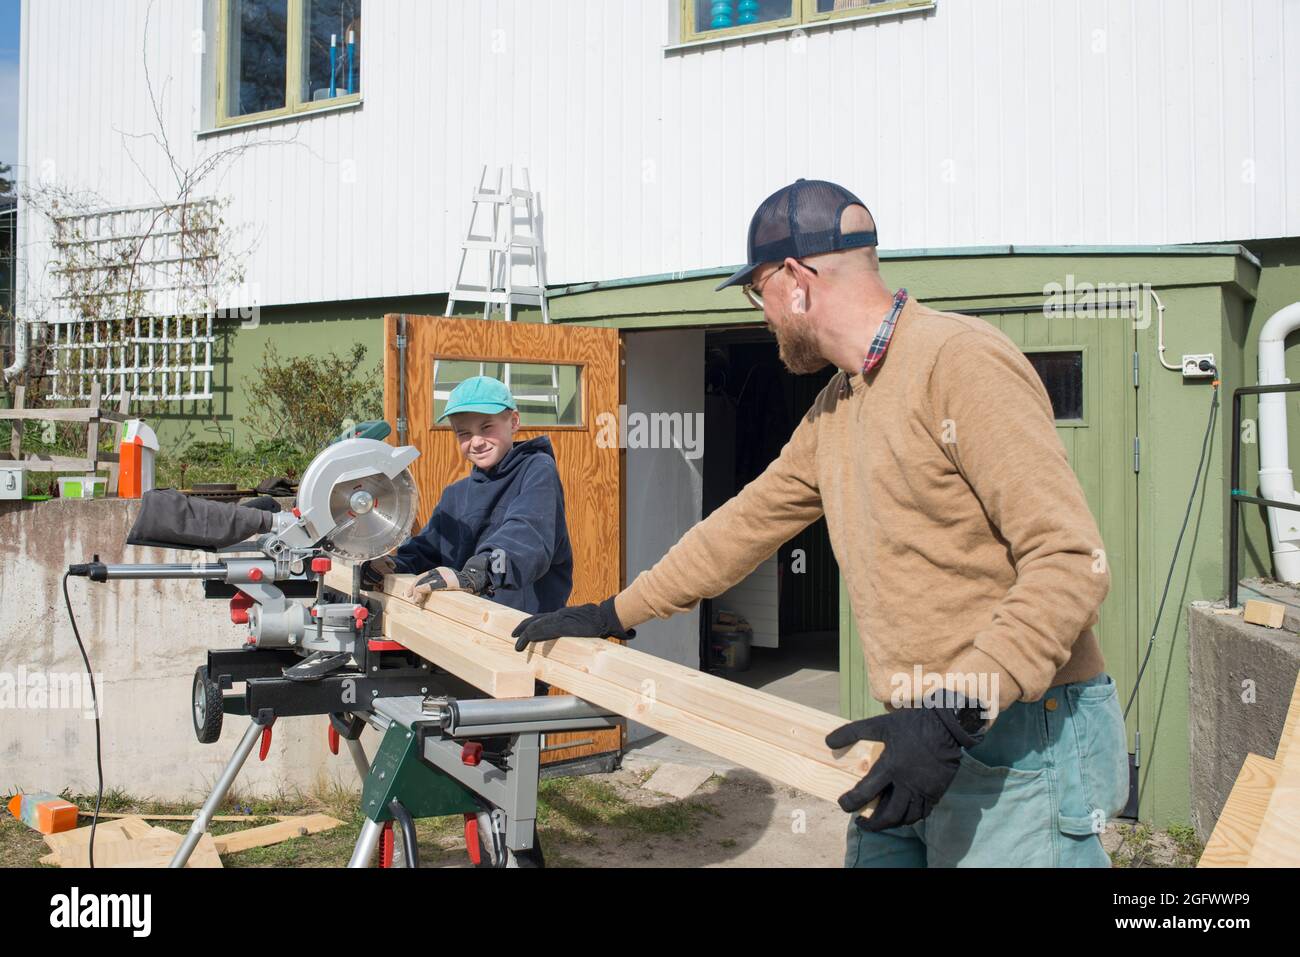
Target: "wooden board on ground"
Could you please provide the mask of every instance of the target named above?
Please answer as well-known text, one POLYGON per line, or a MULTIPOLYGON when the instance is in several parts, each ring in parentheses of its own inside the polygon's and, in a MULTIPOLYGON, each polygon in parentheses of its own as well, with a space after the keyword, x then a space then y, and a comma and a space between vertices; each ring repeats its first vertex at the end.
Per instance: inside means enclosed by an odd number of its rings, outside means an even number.
MULTIPOLYGON (((420 609, 400 598, 415 576, 391 576, 384 582, 384 609, 407 606, 398 616, 386 616, 386 629, 400 617, 402 643, 416 653, 456 674, 452 665, 439 660, 449 646, 463 657, 475 657, 470 647, 496 653, 494 659, 526 663, 533 677, 616 713, 635 720, 787 784, 831 801, 857 784, 878 757, 884 746, 865 741, 837 754, 826 748, 823 738, 843 722, 838 717, 619 645, 585 638, 563 638, 516 653, 511 630, 525 615, 469 594, 433 594, 420 609)), ((351 574, 337 564, 335 581, 350 586, 351 574)))
MULTIPOLYGON (((138 817, 127 817, 95 827, 95 868, 166 868, 183 841, 183 835, 162 827, 152 827, 138 817)), ((41 863, 52 864, 66 868, 84 868, 89 866, 90 826, 48 836, 46 840, 55 851, 41 859, 41 863), (65 840, 50 842, 51 837, 65 840)), ((187 863, 187 868, 220 868, 222 864, 211 835, 204 834, 187 863)))
POLYGON ((236 853, 254 848, 268 846, 299 837, 326 831, 342 825, 342 821, 325 814, 314 814, 305 816, 288 818, 273 824, 256 827, 219 836, 214 839, 218 854, 236 853))
POLYGON ((1215 867, 1248 867, 1252 850, 1271 796, 1275 788, 1280 768, 1276 762, 1255 754, 1248 754, 1197 865, 1202 868, 1215 867))

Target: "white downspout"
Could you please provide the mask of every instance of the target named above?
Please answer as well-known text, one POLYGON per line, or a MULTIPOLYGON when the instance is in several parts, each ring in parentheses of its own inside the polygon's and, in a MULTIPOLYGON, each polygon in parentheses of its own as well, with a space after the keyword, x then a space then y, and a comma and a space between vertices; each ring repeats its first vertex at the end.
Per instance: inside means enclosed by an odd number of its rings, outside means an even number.
MULTIPOLYGON (((1262 497, 1287 502, 1299 502, 1289 461, 1286 402, 1289 392, 1259 395, 1259 425, 1260 485, 1262 497)), ((1288 384, 1285 367, 1285 338, 1300 327, 1300 301, 1282 309, 1269 318, 1260 334, 1258 364, 1260 385, 1288 384)), ((1300 512, 1270 507, 1268 517, 1275 574, 1279 580, 1291 583, 1300 582, 1300 512)))
POLYGON ((28 363, 27 278, 25 270, 20 264, 25 265, 25 257, 20 261, 20 254, 26 250, 24 245, 30 238, 30 232, 26 229, 28 212, 22 199, 29 180, 26 150, 28 143, 28 97, 30 90, 29 66, 30 62, 29 48, 30 10, 20 8, 19 126, 18 161, 15 165, 15 190, 19 198, 14 211, 13 254, 11 268, 15 295, 14 310, 14 363, 3 370, 0 387, 25 371, 28 363))

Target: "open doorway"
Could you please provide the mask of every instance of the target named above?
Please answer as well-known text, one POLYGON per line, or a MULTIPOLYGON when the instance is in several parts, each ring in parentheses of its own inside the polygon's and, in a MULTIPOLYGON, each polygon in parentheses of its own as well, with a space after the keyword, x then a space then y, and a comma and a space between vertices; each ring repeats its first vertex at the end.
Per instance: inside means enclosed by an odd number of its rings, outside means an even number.
MULTIPOLYGON (((824 518, 784 545, 743 582, 717 598, 702 603, 700 619, 700 669, 832 714, 840 714, 839 576, 824 518)), ((713 332, 705 335, 705 432, 701 512, 704 517, 731 498, 775 460, 805 413, 835 372, 832 368, 811 376, 793 376, 781 364, 774 339, 764 328, 713 332)))

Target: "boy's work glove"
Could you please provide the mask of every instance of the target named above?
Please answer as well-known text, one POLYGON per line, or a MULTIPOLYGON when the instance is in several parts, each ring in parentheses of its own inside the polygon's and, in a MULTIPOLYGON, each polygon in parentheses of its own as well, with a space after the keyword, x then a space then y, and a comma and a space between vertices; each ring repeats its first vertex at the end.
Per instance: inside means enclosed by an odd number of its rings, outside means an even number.
POLYGON ((635 636, 635 629, 625 629, 615 613, 614 598, 610 597, 600 604, 589 604, 564 608, 554 612, 533 616, 519 623, 513 631, 511 636, 518 638, 514 649, 522 653, 530 643, 544 642, 563 637, 583 637, 602 638, 611 637, 621 640, 632 640, 635 636))
POLYGON ((925 706, 908 708, 844 725, 826 736, 826 745, 835 750, 849 747, 859 740, 883 742, 885 747, 879 760, 859 784, 838 799, 843 811, 854 813, 877 797, 881 798, 871 818, 856 817, 857 825, 870 833, 917 822, 927 817, 946 791, 959 768, 962 749, 975 746, 983 739, 985 730, 978 703, 969 708, 959 694, 945 700, 928 694, 925 706))
POLYGON ((406 593, 406 599, 420 604, 431 593, 437 591, 448 591, 465 592, 477 595, 492 594, 493 590, 491 584, 489 572, 492 556, 485 552, 471 557, 460 571, 444 567, 437 568, 417 580, 406 593))
POLYGON ((389 556, 382 557, 363 563, 362 568, 362 588, 375 589, 382 587, 384 578, 389 575, 395 574, 396 570, 395 560, 389 556))

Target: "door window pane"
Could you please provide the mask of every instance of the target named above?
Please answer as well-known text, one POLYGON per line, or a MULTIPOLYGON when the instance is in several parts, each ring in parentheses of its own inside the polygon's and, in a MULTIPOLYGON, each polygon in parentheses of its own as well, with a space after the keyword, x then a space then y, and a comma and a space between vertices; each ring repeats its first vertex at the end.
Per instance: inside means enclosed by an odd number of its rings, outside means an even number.
POLYGON ((482 375, 499 379, 509 387, 518 407, 521 426, 539 428, 554 426, 581 426, 584 422, 582 404, 582 366, 534 364, 454 359, 434 359, 434 422, 443 414, 452 390, 465 379, 482 375))
POLYGON ((288 0, 231 0, 229 7, 230 20, 226 34, 228 43, 227 112, 230 117, 245 116, 285 108, 286 102, 288 15, 288 0))
POLYGON ((1083 352, 1056 351, 1041 353, 1028 353, 1027 356, 1044 383, 1053 407, 1055 418, 1059 420, 1083 420, 1083 352))
POLYGON ((361 0, 304 0, 303 46, 303 74, 300 95, 304 103, 324 101, 361 92, 361 0))
POLYGON ((792 15, 792 0, 695 0, 696 30, 700 32, 728 29, 735 27, 780 20, 789 20, 792 15))

